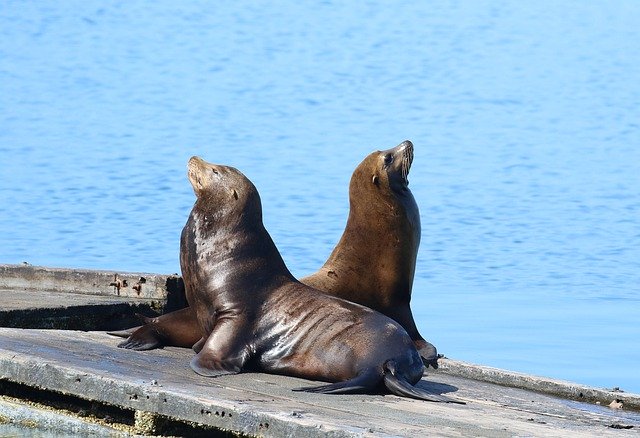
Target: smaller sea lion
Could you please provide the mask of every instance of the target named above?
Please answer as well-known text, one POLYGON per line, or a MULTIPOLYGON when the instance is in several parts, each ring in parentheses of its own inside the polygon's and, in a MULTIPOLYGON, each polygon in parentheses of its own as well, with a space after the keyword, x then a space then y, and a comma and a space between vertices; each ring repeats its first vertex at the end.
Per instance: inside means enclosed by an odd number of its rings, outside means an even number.
POLYGON ((303 283, 341 298, 369 307, 395 320, 404 328, 415 343, 425 363, 437 368, 437 349, 421 336, 415 324, 410 305, 417 256, 421 235, 421 226, 418 206, 408 186, 408 177, 414 156, 414 146, 408 139, 392 149, 370 153, 355 169, 350 180, 349 193, 350 208, 347 223, 341 238, 324 265, 314 274, 301 279, 303 283))
POLYGON ((261 201, 255 186, 239 171, 233 168, 208 163, 198 157, 191 157, 188 166, 188 176, 196 195, 196 201, 181 235, 180 260, 187 299, 203 335, 193 348, 198 352, 191 362, 192 369, 203 376, 216 376, 252 370, 324 381, 331 384, 298 389, 304 391, 323 393, 346 393, 378 391, 384 388, 396 395, 440 402, 460 402, 413 386, 423 377, 424 365, 412 340, 397 322, 371 309, 321 292, 297 281, 289 271, 263 224, 261 201))

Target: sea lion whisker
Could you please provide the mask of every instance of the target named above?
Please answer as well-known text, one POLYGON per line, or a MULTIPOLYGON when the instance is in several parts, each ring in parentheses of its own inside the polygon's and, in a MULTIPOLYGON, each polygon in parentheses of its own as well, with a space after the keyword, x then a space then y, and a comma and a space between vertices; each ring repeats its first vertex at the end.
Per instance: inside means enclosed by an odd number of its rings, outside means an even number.
POLYGON ((401 167, 402 177, 406 182, 408 177, 408 176, 413 159, 413 147, 410 145, 404 148, 402 155, 402 163, 401 167))

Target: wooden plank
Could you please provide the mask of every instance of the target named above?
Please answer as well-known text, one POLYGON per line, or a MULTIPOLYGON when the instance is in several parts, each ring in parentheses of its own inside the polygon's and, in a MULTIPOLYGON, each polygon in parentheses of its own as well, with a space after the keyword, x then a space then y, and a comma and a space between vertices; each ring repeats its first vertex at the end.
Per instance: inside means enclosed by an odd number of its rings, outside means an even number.
POLYGON ((567 381, 536 376, 515 372, 443 358, 440 362, 441 372, 484 382, 495 383, 500 385, 546 393, 559 397, 575 400, 608 405, 614 401, 622 402, 625 408, 640 412, 640 394, 626 393, 620 390, 596 388, 567 381))
POLYGON ((115 348, 119 340, 100 332, 88 332, 0 328, 0 378, 41 388, 57 391, 140 411, 153 412, 173 418, 259 436, 507 436, 638 436, 640 432, 640 414, 578 403, 515 388, 509 388, 436 372, 430 373, 418 384, 466 401, 467 406, 431 403, 388 395, 326 395, 292 392, 292 388, 309 385, 307 380, 256 373, 210 378, 195 375, 188 366, 192 351, 176 348, 139 352, 115 348), (633 429, 612 429, 611 425, 619 425, 633 429))
POLYGON ((135 312, 150 316, 161 313, 165 305, 165 300, 139 299, 111 296, 55 292, 39 290, 0 290, 0 326, 20 328, 45 328, 87 330, 118 330, 139 324, 139 320, 135 316, 135 312))
POLYGON ((12 290, 0 289, 0 312, 4 312, 16 310, 33 310, 69 308, 83 306, 103 306, 136 303, 145 303, 162 307, 163 301, 159 299, 135 299, 120 297, 113 295, 94 295, 74 293, 63 293, 56 291, 25 289, 27 290, 12 290))
POLYGON ((38 428, 47 432, 40 434, 31 434, 27 436, 45 436, 49 437, 70 436, 107 436, 112 437, 131 436, 123 431, 84 419, 74 417, 46 409, 12 400, 7 400, 0 397, 0 437, 20 437, 32 429, 34 424, 38 424, 38 428), (2 417, 10 419, 10 424, 3 424, 2 417))
POLYGON ((113 296, 154 299, 167 299, 168 289, 175 286, 178 281, 177 275, 162 275, 158 274, 108 271, 96 270, 70 269, 42 267, 24 264, 20 265, 0 265, 0 289, 33 290, 53 291, 113 296))
POLYGON ((184 307, 186 303, 182 281, 179 276, 142 273, 121 273, 109 271, 52 268, 31 266, 32 265, 0 265, 0 326, 27 328, 49 328, 91 330, 117 330, 135 325, 139 322, 134 316, 135 312, 150 316, 184 307))

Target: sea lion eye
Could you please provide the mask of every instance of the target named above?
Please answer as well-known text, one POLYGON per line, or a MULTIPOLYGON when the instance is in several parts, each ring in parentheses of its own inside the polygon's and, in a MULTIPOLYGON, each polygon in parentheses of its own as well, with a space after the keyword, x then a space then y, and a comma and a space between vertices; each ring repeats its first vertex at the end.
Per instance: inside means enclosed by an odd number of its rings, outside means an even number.
POLYGON ((384 163, 387 167, 388 166, 392 163, 394 159, 393 155, 389 153, 390 154, 385 155, 384 159, 384 163))
POLYGON ((217 169, 213 168, 211 168, 212 173, 216 175, 220 174, 219 173, 217 169))
POLYGON ((239 197, 236 191, 237 190, 233 190, 233 196, 235 200, 238 200, 239 197))
POLYGON ((379 179, 377 175, 374 175, 372 178, 372 183, 377 186, 378 184, 379 186, 379 179))

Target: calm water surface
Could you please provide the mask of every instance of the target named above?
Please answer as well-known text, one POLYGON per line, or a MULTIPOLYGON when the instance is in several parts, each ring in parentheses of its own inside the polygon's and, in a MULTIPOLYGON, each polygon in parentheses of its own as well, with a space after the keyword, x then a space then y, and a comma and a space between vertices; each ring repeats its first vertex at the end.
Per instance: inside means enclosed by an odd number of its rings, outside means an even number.
POLYGON ((352 170, 369 153, 411 139, 417 148, 410 184, 421 210, 423 232, 412 306, 423 334, 451 358, 640 393, 640 56, 640 2, 616 1, 556 1, 393 2, 289 4, 127 1, 2 2, 0 13, 0 262, 167 273, 179 272, 178 238, 194 199, 186 174, 186 162, 191 155, 238 167, 254 182, 262 194, 265 222, 291 270, 299 277, 315 271, 324 261, 342 233, 348 210, 347 187, 352 170))

